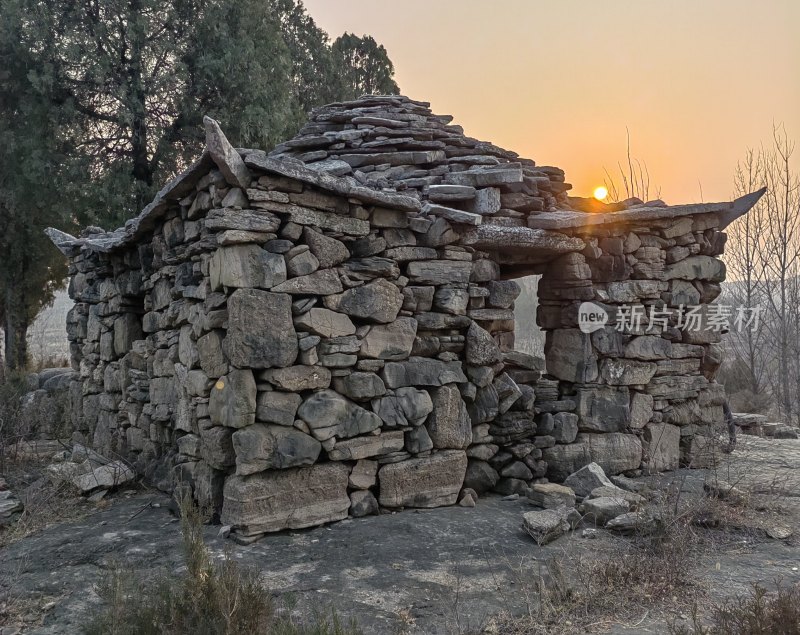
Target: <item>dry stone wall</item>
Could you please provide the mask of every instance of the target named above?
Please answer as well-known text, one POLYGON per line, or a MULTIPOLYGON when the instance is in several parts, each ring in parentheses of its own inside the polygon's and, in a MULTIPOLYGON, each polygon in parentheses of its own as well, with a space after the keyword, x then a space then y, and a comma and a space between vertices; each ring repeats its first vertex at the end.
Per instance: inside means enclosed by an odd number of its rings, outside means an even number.
POLYGON ((309 526, 390 509, 471 503, 485 491, 526 492, 531 484, 562 479, 593 460, 611 474, 641 469, 671 469, 696 457, 720 420, 722 392, 712 379, 720 358, 715 339, 667 326, 624 334, 610 326, 589 335, 576 328, 579 303, 593 300, 614 316, 623 304, 664 307, 711 302, 719 292, 724 214, 681 211, 674 217, 653 205, 587 224, 588 214, 569 210, 563 173, 470 138, 447 117, 432 115, 426 104, 398 97, 368 99, 322 108, 296 139, 266 153, 232 148, 214 121, 206 119, 207 153, 184 174, 168 185, 141 215, 113 233, 89 227, 78 239, 53 231, 50 237, 70 258, 72 309, 68 321, 73 365, 80 375, 71 385, 74 425, 103 453, 122 456, 163 489, 189 488, 196 500, 244 540, 272 531, 309 526), (547 331, 546 374, 542 360, 514 350, 514 303, 521 290, 511 277, 541 272, 539 323, 547 331))

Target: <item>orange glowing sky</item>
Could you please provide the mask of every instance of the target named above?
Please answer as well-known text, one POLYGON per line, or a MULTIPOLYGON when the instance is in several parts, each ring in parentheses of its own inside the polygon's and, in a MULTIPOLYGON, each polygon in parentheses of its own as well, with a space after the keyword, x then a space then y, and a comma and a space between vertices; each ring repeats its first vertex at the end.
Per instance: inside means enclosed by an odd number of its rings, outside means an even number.
MULTIPOLYGON (((434 112, 452 114, 470 136, 488 140, 538 161, 565 169, 574 195, 589 196, 604 180, 604 167, 616 171, 617 162, 625 160, 626 126, 630 130, 633 155, 648 164, 652 186, 660 186, 662 198, 671 203, 701 201, 711 201, 731 198, 733 170, 748 148, 770 141, 773 122, 784 123, 791 138, 800 140, 800 0, 508 0, 491 2, 478 0, 304 0, 310 15, 334 38, 345 31, 372 35, 386 47, 396 67, 396 79, 404 95, 431 102, 434 112)), ((794 157, 800 162, 800 146, 794 157)))

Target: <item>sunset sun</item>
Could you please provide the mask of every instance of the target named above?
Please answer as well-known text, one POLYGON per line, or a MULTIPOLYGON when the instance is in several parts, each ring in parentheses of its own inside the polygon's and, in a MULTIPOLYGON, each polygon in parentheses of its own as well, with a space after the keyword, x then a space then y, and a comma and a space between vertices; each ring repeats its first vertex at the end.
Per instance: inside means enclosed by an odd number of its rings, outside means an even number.
POLYGON ((608 194, 607 188, 603 186, 599 186, 594 189, 593 195, 596 200, 602 201, 607 198, 608 194))

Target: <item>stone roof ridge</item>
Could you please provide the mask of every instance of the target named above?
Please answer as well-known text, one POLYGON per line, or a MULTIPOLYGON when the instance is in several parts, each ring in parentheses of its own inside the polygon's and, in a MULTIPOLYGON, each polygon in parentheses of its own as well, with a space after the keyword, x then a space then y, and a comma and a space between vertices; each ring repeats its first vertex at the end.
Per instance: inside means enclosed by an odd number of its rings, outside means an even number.
POLYGON ((452 116, 433 114, 429 104, 400 95, 367 95, 355 100, 329 104, 313 111, 309 120, 296 136, 270 151, 233 148, 215 120, 205 116, 206 147, 200 158, 166 185, 139 214, 114 231, 93 230, 78 237, 50 228, 46 233, 65 255, 74 256, 83 248, 105 253, 135 242, 152 232, 166 212, 185 198, 215 168, 229 187, 248 191, 255 174, 271 174, 286 177, 362 203, 438 217, 466 226, 490 225, 505 228, 494 232, 485 228, 474 235, 484 241, 512 235, 511 228, 558 230, 609 223, 632 223, 704 213, 720 213, 726 226, 754 206, 764 189, 730 203, 708 204, 668 207, 661 200, 644 203, 636 198, 611 205, 566 195, 572 186, 566 182, 563 170, 553 166, 537 166, 535 162, 488 142, 465 136, 462 127, 452 124, 452 116))

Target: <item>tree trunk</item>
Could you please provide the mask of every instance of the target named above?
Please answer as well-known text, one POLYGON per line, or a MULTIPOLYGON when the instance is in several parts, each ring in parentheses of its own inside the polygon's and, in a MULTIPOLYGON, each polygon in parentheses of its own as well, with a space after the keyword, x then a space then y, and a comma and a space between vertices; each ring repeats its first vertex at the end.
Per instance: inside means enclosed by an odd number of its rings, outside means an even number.
POLYGON ((27 332, 29 324, 27 318, 18 314, 19 310, 24 310, 22 300, 14 296, 13 288, 9 287, 6 291, 4 301, 4 313, 5 317, 4 332, 4 348, 6 368, 10 371, 23 370, 27 367, 27 332))
POLYGON ((153 167, 148 158, 148 128, 146 98, 146 91, 143 78, 144 69, 143 50, 145 44, 146 34, 141 24, 142 0, 132 0, 130 4, 131 27, 130 32, 130 48, 128 97, 132 120, 131 148, 132 160, 132 174, 137 184, 137 208, 144 205, 143 195, 153 183, 153 167))

